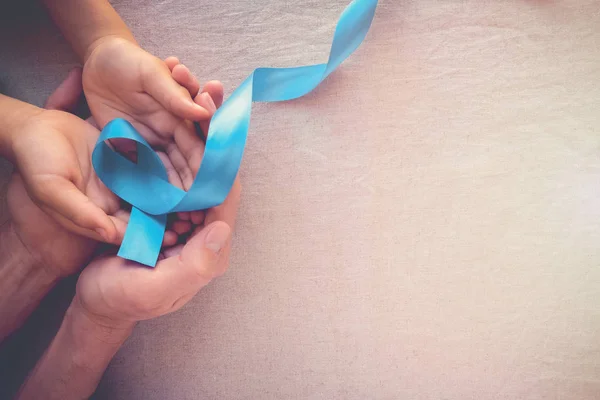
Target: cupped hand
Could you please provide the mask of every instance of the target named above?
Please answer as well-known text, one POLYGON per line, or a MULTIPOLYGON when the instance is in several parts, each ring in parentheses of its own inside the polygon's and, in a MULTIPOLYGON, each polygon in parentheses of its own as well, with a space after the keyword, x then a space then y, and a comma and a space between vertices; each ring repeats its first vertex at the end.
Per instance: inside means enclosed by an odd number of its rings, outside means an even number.
MULTIPOLYGON (((186 191, 190 188, 203 154, 203 143, 195 129, 194 122, 199 125, 203 133, 207 133, 210 119, 223 100, 223 87, 219 81, 208 82, 201 91, 197 80, 185 66, 174 56, 162 61, 133 43, 121 38, 108 37, 98 41, 93 47, 85 61, 83 77, 83 87, 91 112, 100 129, 115 118, 127 119, 158 153, 170 173, 169 178, 172 183, 186 191)), ((130 141, 115 139, 110 142, 121 153, 135 157, 135 144, 130 141)), ((201 224, 201 213, 180 213, 180 219, 201 224)))
POLYGON ((76 272, 92 255, 98 244, 97 239, 117 242, 126 228, 128 213, 120 209, 119 201, 98 179, 92 171, 90 153, 99 134, 98 129, 73 115, 59 110, 68 110, 74 107, 81 92, 81 70, 74 70, 50 97, 40 118, 31 121, 16 142, 17 169, 11 178, 7 193, 7 205, 12 227, 29 253, 53 276, 64 277, 76 272), (95 229, 103 229, 102 235, 95 229))
MULTIPOLYGON (((7 193, 7 204, 12 226, 31 255, 54 275, 61 277, 75 273, 90 258, 97 246, 97 240, 106 240, 94 229, 95 217, 102 221, 107 217, 116 230, 116 239, 110 241, 118 243, 122 237, 129 217, 128 213, 120 208, 120 203, 114 194, 103 185, 92 170, 90 156, 99 134, 97 127, 92 118, 83 121, 68 112, 75 108, 82 92, 81 69, 74 69, 48 99, 45 106, 48 111, 42 111, 43 118, 32 120, 15 143, 18 168, 11 178, 7 193)), ((191 230, 190 222, 171 221, 162 245, 171 246, 177 242, 178 236, 191 230)), ((189 75, 180 75, 180 79, 194 79, 189 75)), ((169 159, 162 153, 160 158, 169 159)))
POLYGON ((119 199, 107 189, 95 174, 91 162, 91 154, 100 133, 96 128, 70 113, 57 110, 43 110, 26 122, 15 136, 12 143, 15 163, 29 197, 44 211, 69 231, 100 241, 111 243, 120 243, 126 226, 115 214, 119 209, 119 199))
MULTIPOLYGON (((77 284, 76 302, 91 321, 108 328, 119 328, 126 327, 138 321, 149 319, 172 312, 183 306, 202 288, 214 278, 224 273, 228 266, 231 247, 231 233, 234 227, 241 191, 241 187, 238 177, 225 201, 219 206, 206 210, 202 221, 185 245, 178 245, 163 251, 155 268, 147 268, 133 262, 113 256, 100 257, 92 262, 82 273, 77 284)), ((196 173, 198 168, 192 164, 192 174, 196 173)), ((207 131, 208 125, 202 129, 207 131)))
POLYGON ((204 224, 198 227, 188 242, 163 251, 155 268, 143 267, 135 263, 112 255, 98 258, 85 268, 78 280, 75 301, 90 320, 106 328, 125 328, 138 321, 154 318, 177 310, 189 301, 195 294, 212 280, 225 272, 228 267, 232 242, 231 233, 234 228, 241 190, 240 179, 236 179, 231 191, 225 201, 220 206, 207 210, 204 224))
POLYGON ((85 268, 79 278, 77 285, 76 299, 90 319, 101 325, 117 327, 160 316, 176 310, 189 301, 197 292, 214 278, 224 273, 227 266, 231 228, 228 223, 217 221, 204 228, 184 245, 174 247, 163 252, 161 258, 154 268, 143 267, 136 263, 114 256, 110 256, 97 259, 85 268))
MULTIPOLYGON (((97 241, 75 233, 65 228, 54 219, 47 214, 36 204, 31 199, 25 188, 25 184, 20 174, 14 173, 8 186, 7 197, 8 210, 11 217, 10 223, 26 249, 39 264, 48 270, 49 274, 58 278, 65 277, 77 272, 92 255, 98 245, 97 241)), ((116 210, 113 215, 121 219, 123 224, 127 224, 128 214, 120 210, 116 210)))
POLYGON ((134 43, 121 38, 107 37, 96 42, 85 62, 83 73, 83 87, 91 113, 100 127, 117 118, 127 119, 153 147, 165 147, 172 142, 176 132, 184 130, 189 131, 190 127, 184 120, 199 121, 210 119, 210 113, 202 106, 193 101, 198 89, 191 93, 189 89, 181 85, 173 78, 167 63, 147 52, 134 43))

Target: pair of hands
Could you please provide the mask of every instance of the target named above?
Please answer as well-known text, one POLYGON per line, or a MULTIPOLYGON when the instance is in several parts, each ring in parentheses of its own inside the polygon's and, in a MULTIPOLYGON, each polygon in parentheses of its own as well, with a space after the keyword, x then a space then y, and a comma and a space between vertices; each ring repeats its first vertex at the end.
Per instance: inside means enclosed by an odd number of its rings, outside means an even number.
MULTIPOLYGON (((36 115, 25 124, 13 141, 13 151, 18 171, 12 178, 7 196, 13 227, 33 257, 59 278, 75 272, 92 256, 98 240, 119 244, 125 231, 128 213, 120 209, 120 202, 97 178, 91 165, 91 154, 99 133, 93 121, 86 122, 59 109, 69 110, 81 93, 81 77, 75 70, 48 100, 47 109, 36 115)), ((198 83, 188 70, 175 59, 159 60, 127 40, 109 38, 97 44, 86 61, 83 72, 83 88, 96 123, 101 126, 118 117, 128 119, 150 144, 161 150, 159 154, 167 169, 171 183, 188 190, 199 167, 203 153, 203 140, 197 136, 191 121, 198 121, 204 133, 208 132, 210 118, 223 101, 223 89, 219 82, 209 82, 201 92, 198 83)), ((175 245, 178 235, 196 228, 188 243, 165 249, 156 268, 148 269, 116 257, 106 256, 95 259, 79 277, 75 302, 88 318, 104 326, 118 326, 168 313, 180 307, 213 278, 221 274, 227 268, 230 245, 230 234, 233 227, 241 188, 237 179, 228 198, 221 206, 202 212, 180 213, 165 237, 165 246, 175 245)), ((115 142, 114 146, 121 152, 129 153, 128 142, 115 142)))

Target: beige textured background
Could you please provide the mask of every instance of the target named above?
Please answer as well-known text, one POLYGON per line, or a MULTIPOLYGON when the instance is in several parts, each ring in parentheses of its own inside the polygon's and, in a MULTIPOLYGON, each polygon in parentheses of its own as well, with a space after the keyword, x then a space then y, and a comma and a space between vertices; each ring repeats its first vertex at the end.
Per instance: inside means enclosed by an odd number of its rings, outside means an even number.
MULTIPOLYGON (((97 399, 532 399, 599 399, 600 390, 600 1, 579 0, 381 0, 374 25, 364 46, 314 94, 293 103, 255 106, 247 151, 241 172, 245 188, 230 271, 176 314, 141 324, 113 361, 99 387, 97 399)), ((113 3, 145 47, 159 56, 177 55, 202 79, 222 79, 229 93, 257 66, 287 66, 325 61, 335 23, 347 0, 218 0, 118 0, 113 3)), ((40 12, 31 20, 12 18, 0 28, 0 82, 6 93, 39 104, 64 77, 75 58, 40 12)), ((69 299, 72 281, 59 287, 19 335, 0 349, 0 393, 10 393, 47 343, 69 299)))

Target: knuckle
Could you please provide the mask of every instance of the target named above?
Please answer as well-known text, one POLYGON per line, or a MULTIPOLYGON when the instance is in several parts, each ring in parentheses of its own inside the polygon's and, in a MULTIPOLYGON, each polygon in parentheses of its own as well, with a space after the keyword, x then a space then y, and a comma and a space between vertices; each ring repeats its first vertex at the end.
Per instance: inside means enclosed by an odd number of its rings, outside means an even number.
POLYGON ((216 259, 218 256, 210 253, 207 249, 204 256, 200 258, 202 261, 197 263, 193 271, 195 280, 203 284, 207 284, 215 277, 216 271, 217 260, 216 259))

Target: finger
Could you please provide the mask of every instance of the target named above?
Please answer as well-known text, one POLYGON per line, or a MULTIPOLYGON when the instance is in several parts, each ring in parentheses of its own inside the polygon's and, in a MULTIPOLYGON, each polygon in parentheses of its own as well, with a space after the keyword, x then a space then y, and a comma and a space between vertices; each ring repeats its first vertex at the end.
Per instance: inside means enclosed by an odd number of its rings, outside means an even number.
MULTIPOLYGON (((204 151, 204 142, 195 132, 191 133, 189 123, 182 123, 177 126, 174 132, 174 137, 175 143, 167 148, 170 157, 184 184, 185 190, 189 190, 200 167, 204 151)), ((211 118, 217 108, 211 96, 208 92, 204 92, 195 97, 195 102, 201 105, 209 112, 211 118)), ((218 96, 221 91, 221 99, 222 97, 222 85, 215 81, 217 83, 207 86, 218 96)), ((204 134, 208 133, 210 118, 199 121, 200 126, 204 134)))
POLYGON ((190 188, 194 178, 200 166, 204 152, 204 141, 196 132, 192 127, 192 124, 182 123, 174 130, 174 142, 168 145, 167 152, 177 170, 182 178, 186 191, 190 188))
POLYGON ((201 92, 205 92, 210 95, 216 106, 216 108, 220 108, 223 102, 224 96, 224 90, 223 86, 221 82, 216 80, 214 80, 206 83, 201 92))
POLYGON ((163 63, 150 68, 148 72, 144 74, 142 82, 144 90, 167 110, 178 117, 195 121, 209 118, 208 111, 195 103, 186 89, 181 86, 171 77, 171 73, 168 67, 163 63))
POLYGON ((185 221, 190 220, 190 213, 188 212, 178 212, 177 215, 178 218, 185 221))
POLYGON ((177 243, 178 237, 177 233, 171 230, 167 230, 169 231, 166 231, 164 236, 162 246, 165 247, 169 247, 174 245, 177 243))
POLYGON ((111 244, 117 244, 117 245, 121 244, 127 229, 130 216, 130 213, 124 210, 119 209, 109 217, 115 226, 117 233, 117 239, 111 244))
MULTIPOLYGON (((189 190, 200 167, 204 152, 204 141, 194 132, 190 132, 189 124, 182 124, 177 126, 174 132, 174 137, 175 143, 168 146, 167 151, 184 184, 185 190, 189 190)), ((216 106, 209 94, 205 92, 196 96, 195 101, 205 107, 210 112, 211 118, 216 110, 216 106)), ((210 118, 200 122, 201 129, 206 133, 209 128, 210 118)), ((195 218, 200 222, 200 214, 195 218)))
POLYGON ((130 217, 130 213, 124 210, 120 209, 113 213, 113 215, 111 215, 125 224, 125 225, 128 224, 130 217))
POLYGON ((128 224, 130 215, 130 213, 124 210, 120 209, 111 215, 108 216, 115 227, 116 231, 116 236, 115 240, 109 243, 116 244, 121 244, 127 229, 128 224))
POLYGON ((180 255, 184 247, 184 245, 177 245, 164 250, 163 255, 167 258, 178 256, 180 255))
POLYGON ((91 238, 111 243, 115 243, 119 242, 119 232, 115 224, 116 218, 111 219, 101 208, 97 206, 70 181, 66 179, 58 178, 54 179, 41 181, 31 186, 37 188, 32 192, 33 197, 42 207, 44 211, 63 218, 58 218, 59 222, 66 228, 91 238))
MULTIPOLYGON (((204 152, 204 140, 195 133, 190 131, 190 124, 181 123, 177 126, 174 132, 174 138, 175 142, 170 150, 177 154, 170 156, 176 168, 181 174, 185 174, 185 178, 181 176, 187 191, 190 187, 200 167, 204 152)), ((217 107, 208 93, 202 93, 195 97, 196 102, 204 106, 209 112, 211 118, 217 107)), ((199 121, 199 123, 204 135, 208 132, 210 118, 199 121)))
POLYGON ((68 112, 72 112, 76 107, 81 95, 83 91, 82 82, 82 70, 79 66, 71 70, 66 78, 48 98, 43 108, 54 110, 59 110, 68 112))
POLYGON ((178 64, 171 69, 171 74, 174 80, 182 86, 187 89, 189 93, 192 98, 196 97, 196 96, 200 90, 200 85, 196 77, 192 73, 186 66, 182 64, 178 64))
MULTIPOLYGON (((180 147, 181 139, 179 142, 172 142, 167 145, 166 149, 166 153, 173 167, 180 179, 184 190, 189 190, 193 182, 194 177, 189 160, 185 157, 180 147)), ((190 139, 183 141, 192 147, 191 139, 193 139, 195 135, 191 133, 187 132, 183 134, 190 139)), ((177 136, 182 136, 182 134, 176 129, 175 140, 177 141, 177 136)), ((192 149, 186 149, 184 153, 188 153, 192 149)))
MULTIPOLYGON (((224 91, 222 83, 219 81, 208 81, 203 88, 201 94, 195 97, 195 102, 206 108, 212 116, 222 104, 224 95, 224 91)), ((200 127, 206 139, 208 134, 210 123, 210 119, 199 121, 200 127)))
MULTIPOLYGON (((206 285, 215 277, 221 275, 224 271, 220 261, 223 255, 223 251, 229 240, 231 229, 226 223, 219 221, 207 226, 184 246, 179 254, 158 262, 155 268, 156 272, 161 277, 156 277, 157 284, 168 282, 171 287, 180 287, 182 294, 194 293, 206 285)), ((177 252, 179 248, 172 251, 177 252)))
MULTIPOLYGON (((237 211, 239 206, 241 190, 241 186, 239 178, 237 176, 233 185, 225 201, 220 205, 207 210, 204 220, 204 225, 209 225, 217 221, 222 221, 228 224, 232 230, 234 229, 236 220, 237 211)), ((228 267, 232 244, 232 239, 230 238, 222 251, 222 255, 220 259, 220 266, 219 270, 224 273, 228 267)), ((198 235, 203 231, 197 228, 196 231, 192 233, 192 238, 198 235)))
MULTIPOLYGON (((162 152, 157 152, 157 154, 163 163, 167 172, 168 179, 170 183, 179 188, 185 191, 182 180, 178 171, 174 166, 172 161, 166 153, 162 152)), ((185 221, 190 219, 190 216, 188 212, 180 212, 176 214, 178 218, 185 221)), ((179 163, 179 169, 186 168, 188 165, 182 166, 180 160, 183 157, 175 158, 179 163)), ((170 245, 174 244, 177 240, 177 234, 173 232, 175 236, 175 241, 170 245)), ((164 244, 166 246, 170 244, 164 244)))
POLYGON ((168 181, 173 185, 181 189, 184 189, 183 183, 179 174, 175 167, 173 165, 172 161, 166 153, 160 151, 156 153, 160 159, 163 163, 167 172, 168 181))
POLYGON ((176 65, 180 64, 180 60, 176 57, 174 56, 170 56, 165 59, 165 63, 171 72, 176 65))
POLYGON ((194 225, 199 225, 203 223, 204 221, 205 215, 204 211, 194 211, 190 213, 191 220, 194 225))
POLYGON ((182 235, 191 231, 192 226, 190 221, 189 221, 178 220, 173 222, 172 227, 171 229, 178 235, 182 235))
MULTIPOLYGON (((206 92, 203 92, 195 98, 196 103, 200 105, 206 109, 210 114, 211 119, 217 109, 216 105, 213 100, 210 94, 206 92)), ((206 119, 199 121, 199 124, 205 139, 207 137, 210 124, 210 119, 206 119)))

